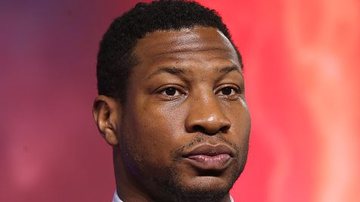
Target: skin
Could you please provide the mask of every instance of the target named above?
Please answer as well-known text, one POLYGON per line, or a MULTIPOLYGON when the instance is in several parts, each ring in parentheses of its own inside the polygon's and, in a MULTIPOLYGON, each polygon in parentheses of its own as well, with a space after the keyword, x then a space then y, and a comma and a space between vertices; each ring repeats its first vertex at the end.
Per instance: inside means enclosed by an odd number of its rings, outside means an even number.
POLYGON ((229 201, 229 190, 244 168, 247 156, 250 127, 250 117, 244 97, 244 81, 241 67, 234 48, 226 37, 218 29, 207 27, 196 27, 178 30, 156 31, 148 34, 137 42, 133 53, 138 62, 132 70, 127 87, 127 100, 123 104, 114 98, 100 95, 95 99, 93 114, 100 131, 109 144, 113 146, 114 156, 114 165, 118 192, 122 200, 127 201, 229 201), (193 164, 185 155, 194 150, 198 145, 223 145, 232 152, 231 158, 219 169, 200 168, 193 164))

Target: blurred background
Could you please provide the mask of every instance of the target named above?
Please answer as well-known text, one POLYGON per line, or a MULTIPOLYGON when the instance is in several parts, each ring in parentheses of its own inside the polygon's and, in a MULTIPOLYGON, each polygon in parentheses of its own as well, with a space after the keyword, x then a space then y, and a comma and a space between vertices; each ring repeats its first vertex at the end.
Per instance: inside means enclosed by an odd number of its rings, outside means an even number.
MULTIPOLYGON (((360 4, 359 0, 259 0, 255 1, 235 0, 200 0, 202 4, 215 9, 221 14, 244 58, 247 98, 253 121, 249 157, 246 169, 231 191, 236 201, 265 202, 360 202, 360 4)), ((126 0, 32 0, 1 0, 0 5, 0 71, 0 201, 19 202, 110 201, 115 188, 113 174, 111 149, 100 136, 92 119, 91 109, 93 100, 96 95, 96 82, 95 73, 98 44, 103 34, 113 19, 134 5, 136 1, 126 0)))

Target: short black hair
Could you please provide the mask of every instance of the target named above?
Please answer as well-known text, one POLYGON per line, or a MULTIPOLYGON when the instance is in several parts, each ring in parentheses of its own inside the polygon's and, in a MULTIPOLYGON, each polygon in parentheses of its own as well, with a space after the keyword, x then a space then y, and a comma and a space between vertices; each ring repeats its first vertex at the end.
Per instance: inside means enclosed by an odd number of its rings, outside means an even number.
POLYGON ((136 64, 136 59, 132 53, 137 41, 142 38, 147 34, 159 30, 179 30, 183 28, 191 28, 195 26, 213 27, 219 30, 229 39, 237 53, 242 67, 242 61, 240 53, 232 41, 231 36, 226 26, 217 12, 192 1, 178 0, 161 0, 148 3, 139 3, 133 8, 114 20, 104 35, 100 44, 97 61, 97 68, 98 94, 120 99, 121 102, 126 101, 126 96, 127 82, 131 72, 132 67, 136 64))

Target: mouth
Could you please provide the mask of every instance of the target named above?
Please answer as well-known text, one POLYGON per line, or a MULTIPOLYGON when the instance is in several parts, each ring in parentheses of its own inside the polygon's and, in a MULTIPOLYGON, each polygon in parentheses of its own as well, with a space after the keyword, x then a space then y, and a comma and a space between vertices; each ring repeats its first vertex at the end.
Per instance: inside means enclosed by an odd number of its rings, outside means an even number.
POLYGON ((216 145, 206 144, 200 144, 193 149, 188 153, 187 153, 183 156, 188 163, 192 166, 200 170, 205 170, 203 171, 209 170, 220 171, 226 169, 229 165, 233 159, 234 155, 235 152, 229 147, 225 145, 221 144, 216 145))

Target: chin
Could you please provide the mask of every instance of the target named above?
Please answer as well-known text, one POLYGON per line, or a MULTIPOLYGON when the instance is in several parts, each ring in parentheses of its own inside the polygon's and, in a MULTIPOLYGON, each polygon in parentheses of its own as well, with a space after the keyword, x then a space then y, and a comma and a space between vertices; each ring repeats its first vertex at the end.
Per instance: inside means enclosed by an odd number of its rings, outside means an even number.
POLYGON ((193 178, 192 177, 191 181, 187 187, 192 190, 196 190, 203 193, 207 192, 211 193, 216 192, 223 192, 227 193, 232 187, 234 183, 232 179, 231 180, 213 176, 198 176, 193 178))
POLYGON ((201 202, 210 201, 222 201, 226 197, 228 197, 229 192, 231 188, 234 183, 232 179, 226 179, 218 177, 212 176, 198 176, 192 178, 177 185, 176 198, 177 196, 178 201, 203 201, 201 202))
MULTIPOLYGON (((161 195, 168 199, 167 201, 188 201, 195 202, 200 201, 204 202, 209 201, 215 202, 219 201, 223 201, 228 198, 229 192, 236 180, 239 176, 242 170, 241 167, 235 165, 229 166, 226 170, 216 171, 201 171, 194 169, 191 167, 180 165, 182 166, 175 168, 167 169, 166 168, 167 172, 162 172, 162 175, 157 175, 157 177, 151 177, 154 181, 158 191, 162 193, 161 195), (165 176, 164 173, 168 173, 165 176)), ((154 191, 156 192, 156 188, 154 191)))

